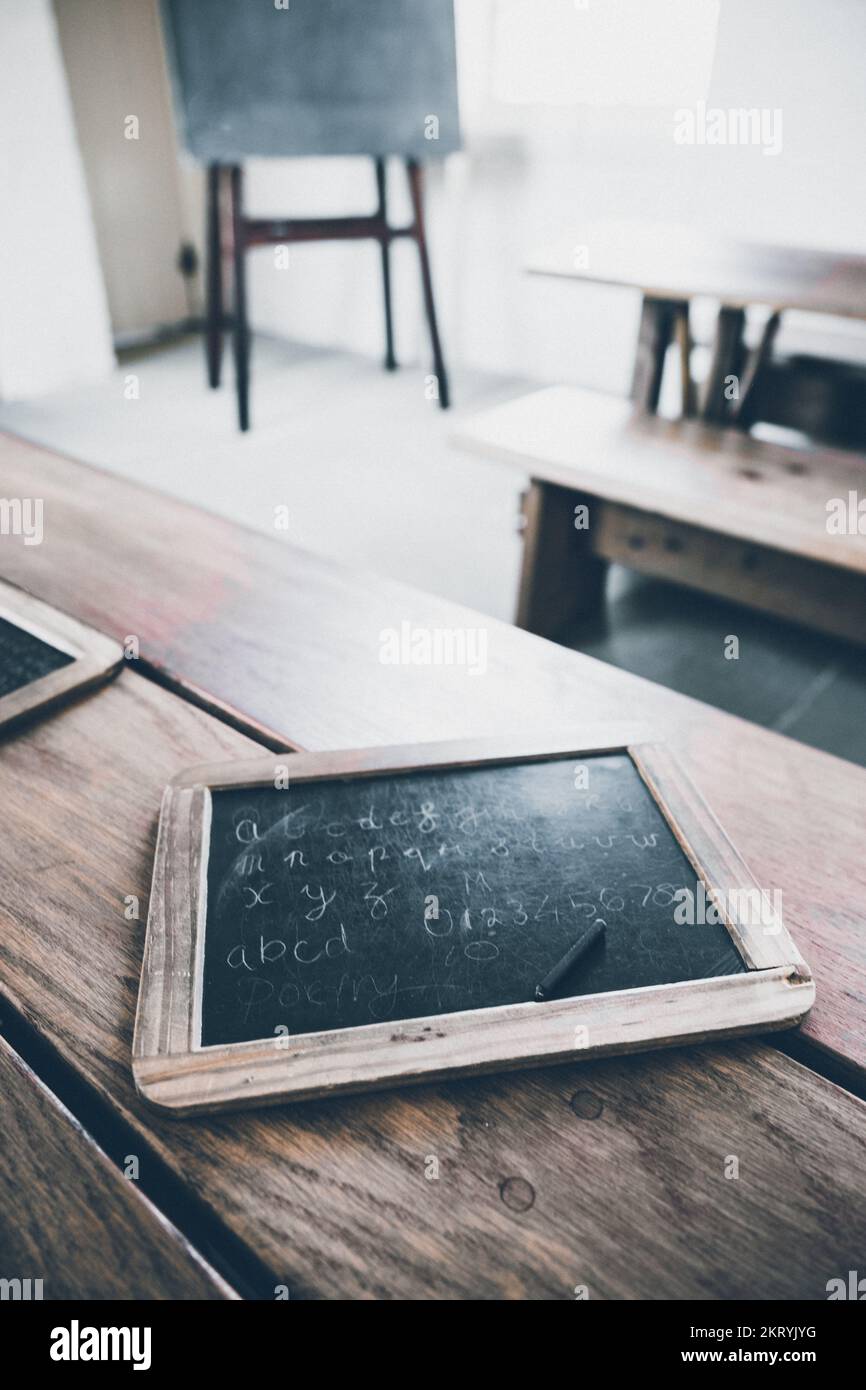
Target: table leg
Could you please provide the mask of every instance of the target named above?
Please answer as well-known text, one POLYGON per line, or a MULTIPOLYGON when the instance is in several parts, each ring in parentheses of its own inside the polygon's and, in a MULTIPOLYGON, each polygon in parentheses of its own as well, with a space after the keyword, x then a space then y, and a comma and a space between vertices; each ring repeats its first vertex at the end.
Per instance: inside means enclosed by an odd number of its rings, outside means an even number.
POLYGON ((732 413, 732 398, 729 393, 732 385, 730 378, 740 376, 744 354, 744 344, 745 310, 722 305, 719 311, 709 374, 705 384, 701 414, 705 421, 714 424, 723 424, 729 421, 732 413))
POLYGON ((688 304, 684 301, 676 301, 644 296, 642 307, 631 394, 638 407, 650 413, 656 413, 658 404, 667 350, 671 342, 675 326, 688 304))
POLYGON ((770 315, 765 325, 759 344, 745 363, 739 386, 739 400, 734 403, 732 414, 734 423, 741 429, 748 430, 753 420, 753 409, 758 386, 763 372, 772 357, 775 340, 781 325, 781 314, 777 311, 770 315))
POLYGON ((681 414, 684 419, 693 417, 695 413, 694 384, 691 374, 691 356, 693 344, 690 325, 689 305, 686 301, 679 308, 675 322, 675 330, 679 356, 681 401, 681 414))

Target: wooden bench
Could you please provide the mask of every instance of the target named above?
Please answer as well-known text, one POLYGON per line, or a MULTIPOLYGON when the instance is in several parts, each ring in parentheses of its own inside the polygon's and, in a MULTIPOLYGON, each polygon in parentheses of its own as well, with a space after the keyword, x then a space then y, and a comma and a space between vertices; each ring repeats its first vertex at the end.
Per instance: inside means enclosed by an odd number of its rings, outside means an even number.
MULTIPOLYGON (((866 772, 470 611, 386 580, 349 570, 20 441, 0 440, 0 495, 45 498, 46 542, 26 549, 14 536, 0 544, 0 571, 114 636, 137 635, 141 654, 114 682, 7 741, 0 759, 0 793, 7 831, 0 840, 0 997, 115 1133, 111 1154, 140 1156, 140 1192, 160 1204, 192 1245, 206 1236, 209 1261, 229 1283, 272 1299, 277 1285, 311 1296, 571 1298, 580 1284, 595 1298, 826 1297, 825 1281, 856 1266, 866 1238, 860 1193, 865 1122, 862 1103, 821 1071, 862 1091, 866 1070, 866 950, 861 907, 866 891, 860 827, 866 810, 866 772), (211 1119, 171 1120, 147 1110, 132 1086, 130 1048, 160 795, 167 780, 187 765, 256 755, 263 745, 326 748, 564 727, 581 730, 608 719, 639 721, 672 742, 704 795, 735 834, 759 882, 783 886, 786 921, 816 975, 818 999, 798 1043, 808 1067, 760 1040, 504 1074, 211 1119), (458 667, 394 667, 379 661, 380 631, 405 619, 431 627, 487 626, 489 670, 476 678, 458 667), (727 1182, 723 1164, 738 1154, 741 1179, 727 1182), (440 1160, 440 1181, 424 1179, 429 1154, 440 1160), (124 913, 130 896, 141 904, 137 919, 124 913)), ((40 1198, 30 1216, 35 1228, 55 1214, 40 1198)), ((136 1275, 143 1297, 153 1284, 136 1275)))
POLYGON ((557 636, 601 602, 606 562, 616 561, 647 574, 670 579, 857 642, 866 638, 866 514, 861 535, 849 496, 866 497, 866 459, 827 449, 803 451, 759 441, 733 430, 719 430, 696 421, 671 421, 635 412, 631 403, 577 388, 555 387, 506 403, 466 421, 453 438, 460 447, 513 464, 531 474, 524 507, 525 539, 517 624, 541 635, 557 636), (837 498, 854 530, 840 535, 828 530, 828 503, 837 498))

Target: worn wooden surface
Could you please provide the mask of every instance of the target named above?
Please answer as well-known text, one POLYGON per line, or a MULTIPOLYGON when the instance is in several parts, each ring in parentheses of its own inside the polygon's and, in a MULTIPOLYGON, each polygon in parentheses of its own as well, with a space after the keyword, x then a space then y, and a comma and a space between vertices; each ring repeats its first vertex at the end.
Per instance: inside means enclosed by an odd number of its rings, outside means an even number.
POLYGON ((0 1036, 0 1091, 2 1098, 0 1133, 0 1279, 41 1279, 43 1299, 225 1299, 237 1296, 142 1194, 136 1182, 123 1176, 62 1104, 0 1036))
MULTIPOLYGON (((0 756, 0 793, 8 829, 0 842, 0 874, 5 884, 0 919, 0 985, 37 1029, 135 1129, 140 1139, 143 1175, 157 1158, 264 1262, 270 1278, 298 1295, 570 1298, 581 1284, 595 1297, 825 1297, 826 1280, 856 1267, 866 1239, 861 1178, 866 1106, 763 1043, 742 1043, 487 1077, 214 1119, 165 1120, 146 1110, 131 1085, 130 1049, 159 798, 164 782, 186 765, 256 752, 249 740, 129 670, 116 681, 19 736, 0 756), (126 920, 123 901, 132 893, 141 899, 141 920, 126 920)), ((838 838, 826 842, 813 872, 827 897, 850 866, 838 838)), ((808 787, 809 771, 802 768, 803 783, 786 785, 790 801, 808 787)), ((786 772, 763 768, 766 783, 786 772)), ((830 760, 805 758, 826 770, 830 760)))
MULTIPOLYGON (((193 694, 274 740, 314 748, 340 748, 521 732, 530 736, 573 727, 580 741, 589 725, 613 721, 639 721, 649 737, 668 738, 688 773, 733 839, 762 888, 782 890, 786 925, 814 972, 818 999, 803 1029, 809 1042, 862 1075, 866 1070, 866 932, 863 924, 866 878, 861 829, 866 819, 866 771, 468 610, 380 578, 350 570, 35 447, 4 437, 0 449, 0 495, 45 497, 44 544, 25 548, 15 536, 0 542, 0 572, 111 635, 138 634, 142 655, 193 694), (399 627, 403 620, 427 628, 482 627, 488 634, 487 670, 474 676, 466 667, 385 665, 380 659, 382 629, 399 627)), ((172 772, 204 757, 191 748, 171 761, 172 772)), ((57 858, 63 858, 63 834, 58 832, 57 858)), ((722 663, 725 632, 719 631, 719 659, 722 663)))

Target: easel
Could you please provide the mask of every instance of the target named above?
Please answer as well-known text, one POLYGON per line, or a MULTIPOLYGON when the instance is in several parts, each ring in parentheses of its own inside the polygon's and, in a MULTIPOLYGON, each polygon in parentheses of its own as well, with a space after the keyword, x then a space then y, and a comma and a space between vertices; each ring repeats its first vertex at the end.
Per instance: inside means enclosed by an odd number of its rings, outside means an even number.
POLYGON ((239 427, 243 432, 249 429, 250 336, 246 290, 245 253, 256 246, 331 240, 376 240, 381 249, 385 319, 385 369, 394 370, 397 364, 394 352, 390 265, 390 244, 398 238, 411 238, 417 245, 426 318, 428 324, 440 408, 449 408, 449 388, 437 323, 424 219, 422 167, 417 159, 405 159, 413 217, 412 224, 395 228, 388 223, 386 205, 386 161, 379 156, 375 162, 377 197, 376 211, 370 215, 293 219, 246 217, 243 208, 243 167, 211 163, 208 168, 207 223, 206 344, 209 385, 216 389, 220 384, 224 329, 232 329, 239 427), (224 312, 223 255, 231 257, 233 269, 234 303, 231 317, 224 312), (221 216, 221 193, 227 175, 229 210, 225 220, 221 216))

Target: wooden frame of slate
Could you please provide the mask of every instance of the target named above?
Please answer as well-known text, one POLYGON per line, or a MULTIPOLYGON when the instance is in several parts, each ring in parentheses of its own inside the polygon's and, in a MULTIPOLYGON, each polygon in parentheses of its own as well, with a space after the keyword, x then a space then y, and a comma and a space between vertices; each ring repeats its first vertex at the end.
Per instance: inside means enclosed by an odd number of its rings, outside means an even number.
POLYGON ((41 645, 54 649, 61 659, 54 668, 0 695, 0 733, 5 733, 13 724, 108 679, 123 662, 123 650, 118 643, 0 579, 0 625, 7 626, 31 637, 34 651, 41 645))
POLYGON ((811 975, 776 912, 752 922, 753 912, 731 910, 762 890, 666 747, 657 743, 632 743, 611 729, 590 741, 488 740, 324 753, 274 754, 249 762, 200 766, 178 776, 166 789, 162 805, 133 1048, 133 1073, 139 1093, 156 1107, 181 1115, 308 1098, 430 1080, 453 1074, 493 1071, 793 1027, 811 1007, 815 992, 811 975), (321 1031, 202 1047, 202 999, 212 793, 232 789, 271 788, 289 768, 291 784, 329 782, 481 769, 616 754, 627 756, 663 818, 708 898, 723 905, 721 919, 740 958, 735 973, 539 1002, 529 1001, 321 1031))

